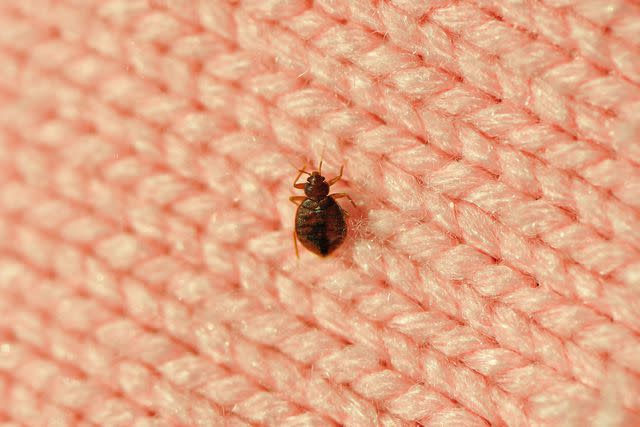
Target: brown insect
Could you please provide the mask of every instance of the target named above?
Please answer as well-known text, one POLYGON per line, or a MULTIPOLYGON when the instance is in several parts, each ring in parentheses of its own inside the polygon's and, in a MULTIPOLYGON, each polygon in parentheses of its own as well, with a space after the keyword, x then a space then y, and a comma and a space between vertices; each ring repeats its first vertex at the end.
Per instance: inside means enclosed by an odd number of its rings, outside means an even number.
POLYGON ((322 160, 317 170, 310 173, 301 168, 292 186, 298 189, 304 189, 305 196, 293 196, 289 199, 298 206, 295 219, 295 229, 293 237, 297 257, 299 256, 297 243, 298 239, 303 246, 312 252, 323 257, 327 256, 339 247, 345 239, 347 232, 347 227, 345 219, 345 213, 335 199, 342 198, 348 198, 355 207, 356 205, 347 193, 329 194, 330 187, 342 178, 343 168, 341 166, 339 175, 328 181, 321 175, 322 160), (297 183, 303 173, 309 175, 305 183, 297 183))

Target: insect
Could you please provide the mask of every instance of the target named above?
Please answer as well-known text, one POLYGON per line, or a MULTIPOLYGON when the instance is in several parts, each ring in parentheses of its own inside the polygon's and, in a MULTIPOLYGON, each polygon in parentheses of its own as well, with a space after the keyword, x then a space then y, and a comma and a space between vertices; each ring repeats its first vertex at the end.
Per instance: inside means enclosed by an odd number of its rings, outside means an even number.
POLYGON ((295 218, 295 228, 293 236, 296 253, 299 257, 297 241, 301 242, 303 246, 312 252, 323 257, 327 256, 339 247, 345 239, 347 232, 347 228, 344 211, 335 200, 339 198, 347 198, 355 207, 356 205, 349 195, 345 193, 339 193, 329 194, 330 187, 341 179, 344 167, 341 167, 339 175, 327 181, 321 174, 322 160, 317 170, 310 173, 303 168, 299 170, 293 185, 297 189, 304 189, 305 196, 292 196, 289 200, 298 206, 295 218), (309 175, 305 183, 297 183, 303 173, 309 175))

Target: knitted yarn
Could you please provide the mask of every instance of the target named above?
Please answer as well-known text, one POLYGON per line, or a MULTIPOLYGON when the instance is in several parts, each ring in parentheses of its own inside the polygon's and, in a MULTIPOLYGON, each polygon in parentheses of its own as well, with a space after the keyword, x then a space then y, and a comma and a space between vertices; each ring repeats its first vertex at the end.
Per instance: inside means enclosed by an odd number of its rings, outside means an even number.
POLYGON ((575 426, 640 427, 640 4, 633 0, 6 0, 0 2, 0 426, 349 426, 575 426), (288 197, 303 194, 291 186, 299 167, 315 167, 323 159, 323 174, 331 179, 344 164, 344 177, 331 190, 350 194, 358 207, 344 203, 349 229, 346 242, 328 259, 301 249, 297 260, 292 237, 295 208, 288 197))

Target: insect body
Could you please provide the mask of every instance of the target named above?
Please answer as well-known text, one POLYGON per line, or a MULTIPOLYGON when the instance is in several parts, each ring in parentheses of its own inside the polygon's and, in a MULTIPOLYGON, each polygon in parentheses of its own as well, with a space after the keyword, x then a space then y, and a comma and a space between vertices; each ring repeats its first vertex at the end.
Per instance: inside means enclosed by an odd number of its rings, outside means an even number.
POLYGON ((296 250, 298 256, 297 239, 301 242, 303 246, 312 252, 321 256, 327 256, 341 245, 347 235, 347 227, 345 219, 345 213, 335 199, 347 197, 355 207, 355 202, 345 193, 339 193, 329 194, 330 187, 341 179, 343 170, 342 166, 338 176, 328 181, 321 175, 322 161, 317 171, 309 173, 301 169, 294 182, 294 188, 304 189, 305 196, 294 196, 289 199, 298 205, 295 221, 294 242, 296 250), (310 175, 305 183, 298 183, 299 178, 304 173, 310 175))

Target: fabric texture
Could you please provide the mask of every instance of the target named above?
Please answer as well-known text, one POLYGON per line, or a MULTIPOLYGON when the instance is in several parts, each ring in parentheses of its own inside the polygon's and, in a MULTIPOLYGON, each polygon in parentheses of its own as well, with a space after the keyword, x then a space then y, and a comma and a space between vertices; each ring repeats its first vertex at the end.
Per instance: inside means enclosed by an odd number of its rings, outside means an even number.
POLYGON ((4 0, 0 2, 0 426, 415 426, 640 426, 640 4, 635 0, 4 0), (323 158, 323 175, 334 178, 344 164, 344 177, 331 191, 350 194, 357 207, 340 198, 350 228, 345 243, 328 259, 302 249, 297 260, 292 237, 295 208, 288 197, 304 194, 291 186, 299 168, 314 169, 323 158))

